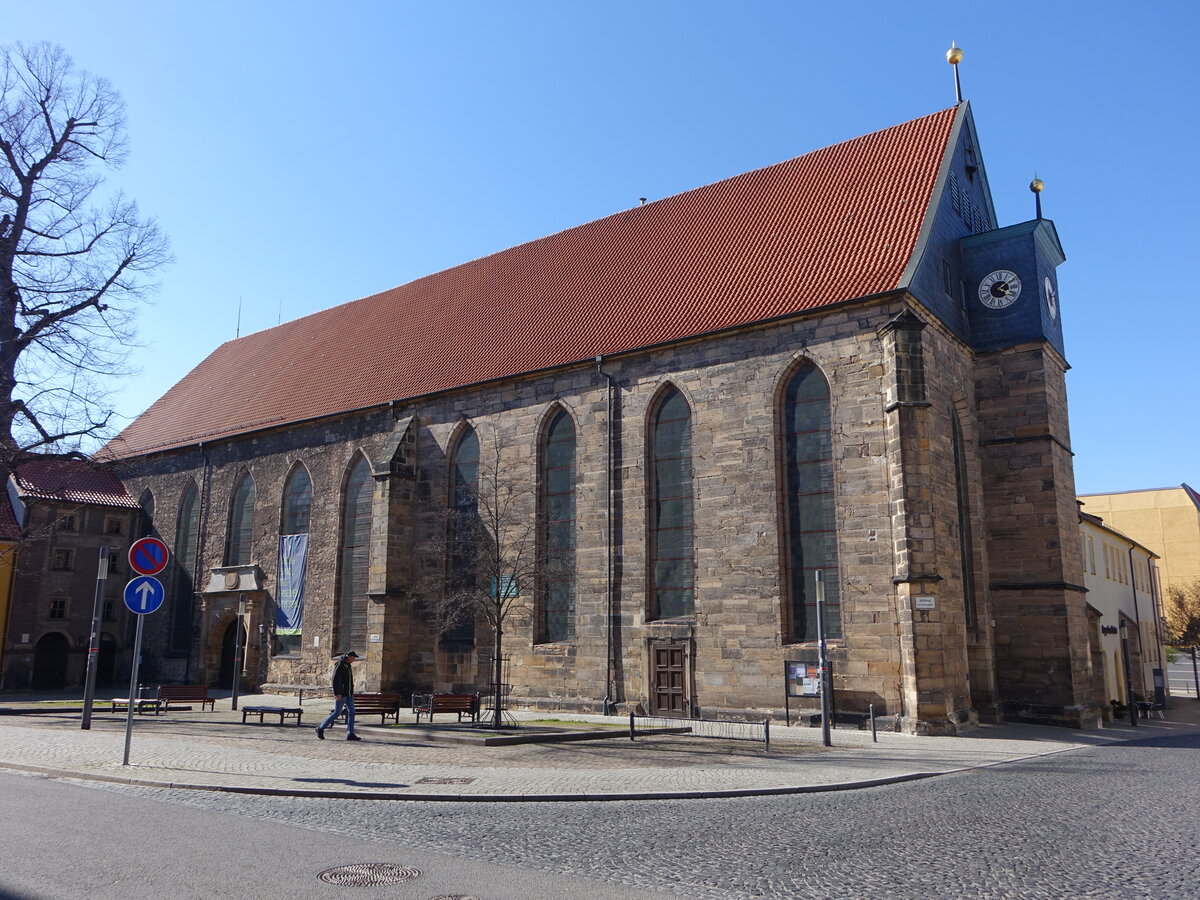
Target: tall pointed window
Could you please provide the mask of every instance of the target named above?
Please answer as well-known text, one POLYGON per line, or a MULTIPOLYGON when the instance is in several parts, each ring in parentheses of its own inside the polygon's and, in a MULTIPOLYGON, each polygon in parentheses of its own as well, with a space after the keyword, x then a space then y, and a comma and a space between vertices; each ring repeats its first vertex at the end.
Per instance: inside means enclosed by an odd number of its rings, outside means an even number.
POLYGON ((784 440, 786 512, 786 570, 789 593, 786 640, 797 642, 817 640, 816 595, 816 572, 821 572, 826 604, 826 637, 838 639, 842 636, 836 527, 829 386, 816 366, 805 363, 794 373, 786 386, 782 408, 784 440))
POLYGON ((151 490, 147 489, 142 492, 139 501, 139 505, 142 511, 141 521, 137 532, 140 537, 151 536, 154 532, 155 499, 151 490))
POLYGON ((964 609, 967 627, 976 627, 977 621, 976 592, 973 565, 973 542, 966 475, 967 467, 962 431, 957 412, 952 414, 952 437, 954 457, 959 529, 959 548, 963 586, 964 609))
POLYGON ((296 465, 284 486, 281 514, 278 573, 276 582, 275 653, 279 655, 298 655, 301 650, 301 634, 305 591, 309 522, 312 499, 312 486, 310 476, 303 465, 296 465))
POLYGON ((680 391, 670 388, 660 398, 652 420, 650 455, 651 497, 650 501, 651 619, 661 619, 694 615, 694 566, 693 499, 690 408, 680 391))
POLYGON ((195 483, 190 480, 181 497, 177 518, 174 547, 175 574, 174 593, 170 615, 169 649, 173 653, 185 653, 190 649, 194 595, 194 572, 199 519, 198 493, 195 483))
POLYGON ((544 436, 541 457, 541 513, 544 569, 543 582, 544 586, 540 628, 542 641, 571 641, 575 636, 575 474, 576 440, 574 422, 565 411, 559 410, 552 418, 544 436))
MULTIPOLYGON (((479 485, 479 444, 476 432, 468 427, 459 438, 451 458, 449 506, 450 510, 449 537, 449 551, 447 563, 448 589, 452 594, 473 588, 478 578, 477 563, 478 543, 481 538, 478 497, 479 485)), ((456 608, 457 620, 450 623, 442 635, 443 644, 472 644, 475 632, 473 607, 456 608)))
POLYGON ((231 499, 225 558, 225 566, 249 565, 252 561, 252 542, 255 495, 254 481, 248 473, 244 473, 238 483, 231 499))
POLYGON ((286 535, 308 533, 310 512, 312 499, 312 486, 310 476, 303 465, 298 465, 291 474, 284 488, 281 529, 280 533, 286 535))
POLYGON ((367 634, 367 597, 373 490, 373 482, 369 465, 363 456, 358 455, 347 476, 343 500, 337 607, 337 645, 334 652, 345 652, 363 647, 367 634))

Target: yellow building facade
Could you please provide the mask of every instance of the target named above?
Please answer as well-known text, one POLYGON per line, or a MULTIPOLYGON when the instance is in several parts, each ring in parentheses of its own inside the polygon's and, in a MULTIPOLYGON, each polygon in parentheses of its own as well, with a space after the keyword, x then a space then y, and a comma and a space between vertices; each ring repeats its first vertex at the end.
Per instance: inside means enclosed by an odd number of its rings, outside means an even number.
POLYGON ((1085 512, 1102 518, 1106 524, 1132 538, 1157 554, 1161 595, 1165 596, 1168 588, 1185 586, 1200 580, 1200 496, 1186 484, 1173 488, 1139 490, 1115 493, 1081 495, 1079 499, 1085 512))

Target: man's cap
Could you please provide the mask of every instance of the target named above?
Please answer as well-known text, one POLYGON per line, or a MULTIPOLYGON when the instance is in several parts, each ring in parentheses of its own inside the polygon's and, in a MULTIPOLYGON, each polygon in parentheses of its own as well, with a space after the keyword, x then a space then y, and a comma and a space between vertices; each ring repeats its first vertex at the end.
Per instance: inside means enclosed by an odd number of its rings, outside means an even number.
POLYGON ((350 651, 345 654, 345 658, 352 658, 356 659, 360 658, 358 654, 354 651, 350 651))

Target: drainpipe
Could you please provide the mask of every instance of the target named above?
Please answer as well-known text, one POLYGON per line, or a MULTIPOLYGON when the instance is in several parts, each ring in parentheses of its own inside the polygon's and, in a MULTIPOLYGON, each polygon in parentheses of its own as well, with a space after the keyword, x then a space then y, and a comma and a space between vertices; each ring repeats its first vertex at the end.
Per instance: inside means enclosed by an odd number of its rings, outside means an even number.
POLYGON ((606 604, 606 693, 603 699, 603 714, 608 715, 613 713, 614 702, 613 675, 614 630, 615 624, 613 588, 613 477, 613 377, 602 370, 603 356, 595 356, 596 372, 606 379, 606 439, 605 474, 606 512, 605 516, 606 604))

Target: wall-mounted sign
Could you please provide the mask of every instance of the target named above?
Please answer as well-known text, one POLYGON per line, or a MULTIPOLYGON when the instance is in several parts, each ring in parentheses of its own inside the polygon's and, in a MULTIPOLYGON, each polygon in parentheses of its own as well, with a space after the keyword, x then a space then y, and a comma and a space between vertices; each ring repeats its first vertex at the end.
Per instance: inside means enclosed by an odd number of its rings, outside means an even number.
POLYGON ((936 608, 935 598, 928 596, 918 596, 914 598, 914 608, 920 610, 928 610, 936 608))

